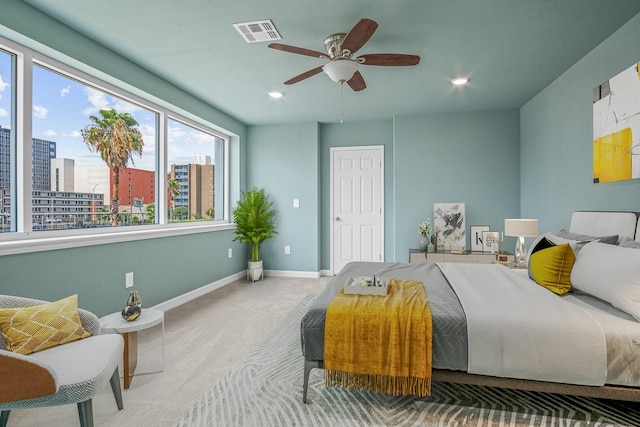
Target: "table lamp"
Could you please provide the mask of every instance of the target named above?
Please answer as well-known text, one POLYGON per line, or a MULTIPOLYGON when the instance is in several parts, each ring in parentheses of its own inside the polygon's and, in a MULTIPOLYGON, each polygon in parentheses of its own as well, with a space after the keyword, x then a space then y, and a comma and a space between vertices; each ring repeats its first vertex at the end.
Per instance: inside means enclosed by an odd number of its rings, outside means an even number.
POLYGON ((515 249, 515 263, 519 266, 524 266, 526 262, 526 252, 525 237, 536 237, 538 234, 538 219, 505 219, 505 225, 504 234, 508 236, 513 236, 517 237, 515 249))

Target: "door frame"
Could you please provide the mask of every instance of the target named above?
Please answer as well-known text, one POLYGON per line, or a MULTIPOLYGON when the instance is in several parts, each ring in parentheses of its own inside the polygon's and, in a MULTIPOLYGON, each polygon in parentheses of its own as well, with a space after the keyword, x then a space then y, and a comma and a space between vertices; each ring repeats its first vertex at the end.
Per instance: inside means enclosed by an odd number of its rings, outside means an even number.
POLYGON ((333 158, 336 151, 349 151, 376 150, 380 151, 381 171, 380 200, 381 204, 381 225, 380 227, 381 261, 385 260, 385 242, 384 240, 385 232, 385 168, 384 145, 365 145, 361 146, 350 146, 330 147, 330 158, 329 185, 330 195, 329 193, 330 208, 329 217, 330 225, 329 229, 330 237, 330 265, 329 270, 331 275, 335 275, 334 266, 334 228, 335 224, 334 217, 334 162, 333 158))

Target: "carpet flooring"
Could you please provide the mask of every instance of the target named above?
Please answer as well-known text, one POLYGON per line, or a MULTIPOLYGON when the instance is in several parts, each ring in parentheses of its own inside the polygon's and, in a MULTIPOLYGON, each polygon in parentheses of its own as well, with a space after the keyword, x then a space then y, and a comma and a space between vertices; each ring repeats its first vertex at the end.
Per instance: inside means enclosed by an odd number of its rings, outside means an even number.
POLYGON ((283 320, 279 325, 262 340, 184 414, 174 427, 243 426, 495 426, 561 426, 566 427, 601 426, 640 426, 640 404, 619 402, 481 387, 440 383, 433 384, 431 397, 425 398, 391 396, 364 392, 353 392, 325 387, 322 370, 312 370, 307 404, 302 403, 302 386, 303 360, 300 350, 299 326, 301 317, 314 296, 308 295, 283 320))

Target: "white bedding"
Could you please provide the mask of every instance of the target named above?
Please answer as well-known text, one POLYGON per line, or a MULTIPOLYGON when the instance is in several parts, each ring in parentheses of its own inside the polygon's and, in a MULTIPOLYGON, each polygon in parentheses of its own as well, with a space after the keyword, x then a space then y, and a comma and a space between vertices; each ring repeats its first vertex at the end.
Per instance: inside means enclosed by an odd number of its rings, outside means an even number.
POLYGON ((439 267, 458 296, 467 318, 469 357, 468 373, 494 376, 596 386, 604 385, 607 379, 607 359, 605 338, 601 326, 590 313, 578 304, 572 304, 543 288, 532 283, 529 278, 497 264, 480 264, 438 263, 439 267))
POLYGON ((571 303, 581 307, 590 312, 600 324, 604 332, 607 346, 607 384, 640 387, 640 324, 631 316, 617 309, 606 302, 584 293, 575 292, 561 298, 571 303))

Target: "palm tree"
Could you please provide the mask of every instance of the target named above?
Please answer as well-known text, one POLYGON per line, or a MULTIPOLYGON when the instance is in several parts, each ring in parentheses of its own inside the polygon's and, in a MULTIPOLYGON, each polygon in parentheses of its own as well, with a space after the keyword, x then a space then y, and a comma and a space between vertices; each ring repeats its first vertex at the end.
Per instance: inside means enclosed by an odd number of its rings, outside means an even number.
POLYGON ((112 109, 101 109, 99 117, 92 115, 88 118, 93 122, 81 131, 84 140, 91 151, 100 153, 102 159, 110 169, 113 175, 110 216, 112 226, 118 225, 119 197, 118 191, 119 183, 119 177, 121 170, 126 170, 129 160, 134 164, 133 153, 141 157, 144 144, 141 132, 137 127, 139 123, 128 113, 119 113, 112 109))
POLYGON ((175 219, 173 217, 175 209, 175 201, 176 197, 180 194, 180 183, 175 178, 171 178, 172 179, 169 179, 167 185, 169 193, 169 197, 171 201, 172 212, 171 216, 171 220, 175 219))

